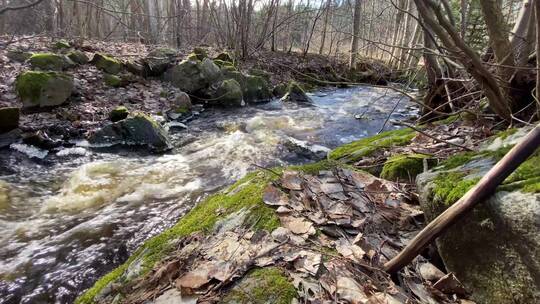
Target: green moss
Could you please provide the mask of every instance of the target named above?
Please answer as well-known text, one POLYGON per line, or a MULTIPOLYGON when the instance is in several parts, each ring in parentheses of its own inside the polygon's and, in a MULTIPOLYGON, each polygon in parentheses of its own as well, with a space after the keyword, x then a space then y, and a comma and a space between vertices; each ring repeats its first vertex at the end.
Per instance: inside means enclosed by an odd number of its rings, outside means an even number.
POLYGON ((498 190, 510 191, 514 190, 519 189, 523 192, 536 193, 540 193, 540 150, 537 150, 534 155, 524 162, 508 177, 505 180, 498 190))
POLYGON ((224 68, 236 70, 236 68, 233 64, 232 62, 220 60, 218 59, 214 59, 213 62, 218 66, 221 68, 224 68))
POLYGON ((410 154, 408 155, 397 155, 390 158, 386 161, 382 169, 381 178, 394 181, 414 181, 415 177, 419 174, 423 172, 423 164, 424 160, 428 160, 431 158, 427 155, 419 154, 410 154))
POLYGON ((133 254, 131 258, 126 262, 114 270, 110 272, 95 283, 92 288, 89 289, 77 298, 74 303, 77 304, 90 304, 95 303, 94 299, 99 293, 104 288, 109 284, 114 281, 118 278, 125 272, 127 268, 137 255, 133 254))
POLYGON ((50 53, 38 53, 33 55, 28 59, 32 67, 44 70, 49 70, 60 71, 69 67, 73 65, 73 63, 67 56, 50 53))
POLYGON ((195 47, 192 52, 193 55, 194 53, 198 60, 202 60, 208 57, 207 51, 203 48, 199 47, 195 47))
POLYGON ((393 146, 402 146, 409 143, 415 135, 415 133, 412 129, 407 128, 401 129, 384 132, 380 134, 362 139, 339 147, 329 153, 329 159, 339 160, 347 162, 354 162, 364 157, 371 155, 375 151, 385 148, 389 148, 393 146))
POLYGON ((233 63, 234 61, 232 55, 227 52, 223 52, 219 54, 214 58, 217 60, 219 60, 225 62, 233 63))
POLYGON ((114 109, 110 112, 109 117, 112 122, 116 122, 124 119, 128 117, 129 113, 129 110, 124 106, 118 106, 118 107, 114 109))
POLYGON ((280 269, 275 267, 270 267, 268 268, 261 268, 254 270, 241 280, 239 284, 231 290, 223 299, 223 303, 263 303, 286 304, 290 304, 293 299, 297 297, 297 293, 294 286, 280 269))
POLYGON ((60 77, 60 74, 55 72, 26 71, 21 74, 17 77, 16 84, 16 89, 19 96, 24 100, 29 100, 33 103, 38 103, 39 101, 42 88, 45 86, 50 79, 56 77, 60 77))
POLYGON ((114 87, 121 87, 123 84, 122 78, 121 78, 118 76, 109 74, 105 74, 104 77, 104 83, 109 86, 114 87))
POLYGON ((445 172, 447 173, 442 173, 437 176, 434 181, 435 187, 433 190, 433 203, 436 204, 442 203, 443 205, 447 207, 451 205, 457 201, 478 182, 480 178, 471 178, 473 179, 466 178, 466 174, 462 172, 445 172))
POLYGON ((58 50, 61 49, 67 49, 71 48, 71 46, 69 42, 63 39, 56 41, 53 46, 53 48, 58 50))
POLYGON ((96 53, 93 58, 91 62, 99 69, 109 74, 114 74, 114 75, 119 73, 123 70, 123 66, 122 62, 112 56, 99 53, 96 53))
POLYGON ((466 152, 464 153, 457 154, 455 155, 450 157, 444 161, 441 165, 442 168, 446 170, 452 169, 460 166, 472 160, 479 153, 473 152, 466 152))
POLYGON ((88 63, 89 59, 84 52, 76 50, 69 52, 67 55, 72 61, 78 64, 84 64, 88 63))
POLYGON ((511 135, 515 134, 518 130, 517 128, 510 128, 505 130, 497 132, 495 135, 495 137, 498 137, 502 139, 503 140, 510 136, 511 135))

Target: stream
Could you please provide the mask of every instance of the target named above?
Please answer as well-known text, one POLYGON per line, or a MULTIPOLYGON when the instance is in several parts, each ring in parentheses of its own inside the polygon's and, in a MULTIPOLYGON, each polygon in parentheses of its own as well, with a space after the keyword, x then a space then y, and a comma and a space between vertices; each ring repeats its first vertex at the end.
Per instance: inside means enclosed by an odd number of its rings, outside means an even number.
MULTIPOLYGON (((50 155, 20 144, 0 153, 0 288, 0 303, 72 303, 76 296, 89 287, 100 277, 125 261, 132 252, 146 240, 171 226, 197 202, 260 166, 273 166, 306 163, 324 158, 329 149, 377 133, 400 98, 400 104, 390 118, 401 121, 417 114, 416 108, 391 90, 368 87, 354 87, 321 91, 311 94, 313 105, 284 104, 277 99, 268 103, 234 109, 220 109, 203 111, 199 117, 187 124, 187 129, 171 128, 170 133, 175 148, 170 152, 159 156, 123 148, 105 152, 91 149, 83 144, 50 155)), ((386 129, 395 128, 388 122, 386 129)))

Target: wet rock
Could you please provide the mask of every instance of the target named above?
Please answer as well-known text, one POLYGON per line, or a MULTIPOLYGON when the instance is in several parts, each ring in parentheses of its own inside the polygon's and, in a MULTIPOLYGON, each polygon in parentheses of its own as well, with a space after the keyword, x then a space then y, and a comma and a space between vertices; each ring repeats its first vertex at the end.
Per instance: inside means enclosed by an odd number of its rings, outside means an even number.
POLYGON ((78 64, 87 64, 89 61, 89 59, 87 55, 83 52, 78 50, 75 50, 68 53, 67 56, 69 58, 74 62, 78 64))
POLYGON ((310 103, 312 102, 311 98, 307 96, 303 89, 301 88, 299 84, 295 82, 292 82, 288 85, 286 94, 283 96, 281 100, 284 101, 302 103, 310 103))
POLYGON ((28 145, 34 146, 46 150, 51 150, 60 146, 61 146, 62 142, 58 140, 54 140, 50 138, 46 132, 39 130, 40 131, 24 134, 23 135, 23 142, 28 145))
POLYGON ((0 133, 0 149, 3 148, 9 147, 10 145, 19 141, 21 137, 22 131, 19 129, 14 129, 10 131, 5 133, 0 133))
POLYGON ((18 62, 24 62, 28 60, 33 54, 31 52, 27 52, 20 50, 12 49, 7 51, 6 56, 11 60, 18 62))
POLYGON ((16 90, 23 103, 23 108, 38 107, 47 107, 60 105, 66 102, 71 95, 74 89, 74 83, 72 77, 59 72, 50 72, 26 71, 18 76, 16 82, 16 90))
POLYGON ((279 98, 283 97, 287 92, 287 84, 283 83, 282 83, 275 86, 274 87, 272 91, 273 96, 279 98))
POLYGON ((165 78, 171 82, 176 87, 188 93, 193 94, 201 93, 200 91, 207 88, 221 77, 221 73, 220 68, 211 60, 207 58, 201 61, 195 60, 185 60, 169 69, 166 73, 165 78))
POLYGON ((19 125, 19 120, 20 112, 19 108, 13 107, 2 107, 4 108, 0 108, 0 133, 5 133, 17 128, 19 125))
MULTIPOLYGON (((469 213, 460 219, 459 225, 454 225, 436 240, 437 247, 447 269, 455 274, 467 290, 471 291, 473 299, 480 303, 538 303, 540 299, 538 288, 530 288, 537 285, 540 274, 540 226, 538 220, 540 216, 540 187, 538 183, 540 152, 538 152, 524 163, 498 187, 498 192, 476 207, 469 213)), ((420 202, 427 219, 432 220, 463 196, 496 162, 504 150, 488 150, 492 148, 505 149, 505 142, 512 140, 513 135, 503 140, 497 139, 474 155, 469 154, 457 155, 443 163, 434 170, 418 175, 416 183, 420 194, 420 202)))
POLYGON ((113 122, 116 122, 124 119, 128 117, 129 113, 129 110, 124 106, 119 106, 111 111, 109 115, 109 119, 113 122))
POLYGON ((114 74, 114 75, 118 74, 122 71, 124 66, 123 66, 122 62, 115 58, 111 56, 99 53, 96 53, 93 58, 90 62, 96 66, 99 69, 109 74, 114 74))
POLYGON ((88 140, 93 145, 99 146, 128 145, 135 145, 146 146, 157 152, 162 152, 170 149, 172 146, 167 133, 156 121, 147 115, 142 113, 135 113, 134 115, 119 121, 105 126, 90 136, 88 140))
POLYGON ((148 77, 148 76, 153 77, 161 76, 171 65, 178 53, 176 50, 168 48, 158 48, 149 53, 144 60, 144 75, 148 77))
POLYGON ((34 54, 29 58, 29 62, 34 69, 61 71, 74 66, 75 64, 71 59, 64 55, 49 53, 37 53, 39 54, 34 54))
POLYGON ((246 101, 251 102, 264 101, 268 100, 272 98, 272 93, 268 82, 265 78, 260 76, 246 75, 244 84, 243 89, 244 97, 246 101))
POLYGON ((244 105, 243 98, 242 89, 240 85, 236 80, 232 79, 228 79, 221 82, 215 91, 211 92, 211 99, 207 102, 214 105, 227 106, 240 106, 244 105))

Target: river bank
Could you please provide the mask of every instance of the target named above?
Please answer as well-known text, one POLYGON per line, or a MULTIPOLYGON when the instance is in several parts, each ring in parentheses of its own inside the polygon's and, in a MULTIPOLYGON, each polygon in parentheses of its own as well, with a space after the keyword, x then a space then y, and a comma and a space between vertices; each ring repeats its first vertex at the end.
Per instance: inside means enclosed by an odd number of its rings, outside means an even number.
MULTIPOLYGON (((329 160, 302 166, 266 169, 249 174, 230 187, 200 203, 171 229, 145 243, 126 263, 104 277, 78 299, 77 303, 141 303, 150 300, 154 303, 268 303, 280 303, 326 301, 403 303, 408 301, 426 303, 474 303, 466 298, 484 303, 511 298, 521 303, 530 303, 537 295, 528 292, 523 282, 530 280, 526 270, 503 272, 507 294, 496 292, 486 293, 486 288, 503 288, 488 264, 482 261, 487 246, 497 246, 495 241, 469 249, 471 270, 461 266, 463 262, 450 262, 464 254, 445 247, 445 237, 438 244, 444 259, 444 265, 435 248, 417 258, 394 278, 380 270, 382 264, 392 258, 423 225, 424 210, 431 219, 435 209, 439 213, 465 193, 475 183, 475 173, 455 169, 464 165, 467 169, 474 163, 484 163, 483 172, 496 160, 524 134, 527 129, 504 132, 491 136, 478 134, 475 123, 463 124, 448 120, 444 123, 429 126, 427 133, 442 140, 460 144, 480 152, 459 152, 454 145, 435 140, 408 129, 387 132, 339 147, 329 153, 329 160), (472 178, 454 179, 455 186, 435 181, 435 187, 421 186, 419 203, 414 180, 417 174, 423 186, 433 173, 453 168, 453 174, 470 174, 472 178), (387 179, 380 179, 358 168, 366 169, 387 179), (451 272, 445 275, 445 265, 457 273, 457 277, 451 272), (438 201, 444 202, 445 208, 433 208, 438 201)), ((530 193, 528 199, 520 198, 520 205, 528 202, 534 205, 538 198, 538 164, 532 159, 520 167, 505 183, 500 193, 530 193)), ((494 228, 479 228, 463 232, 459 226, 449 233, 455 245, 459 243, 453 234, 466 246, 468 238, 474 239, 494 228)), ((490 263, 504 263, 509 261, 496 253, 503 249, 492 248, 490 263)), ((512 229, 494 220, 493 225, 507 234, 512 229)), ((485 217, 468 219, 469 224, 486 222, 485 217)), ((529 227, 527 221, 518 227, 529 227)), ((495 213, 487 218, 499 217, 495 213)))

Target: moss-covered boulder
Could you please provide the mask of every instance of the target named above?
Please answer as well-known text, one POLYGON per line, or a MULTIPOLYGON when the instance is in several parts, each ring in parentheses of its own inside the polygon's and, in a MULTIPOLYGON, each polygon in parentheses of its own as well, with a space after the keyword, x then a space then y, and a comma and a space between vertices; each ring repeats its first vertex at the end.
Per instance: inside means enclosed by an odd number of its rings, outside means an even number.
POLYGON ((380 176, 381 178, 393 181, 413 182, 418 174, 422 173, 424 168, 424 161, 428 165, 432 165, 433 163, 432 159, 428 155, 418 154, 407 154, 403 155, 397 155, 390 157, 384 164, 380 176))
POLYGON ((154 77, 161 76, 172 64, 178 53, 176 50, 168 48, 159 48, 150 52, 143 61, 144 63, 144 75, 147 77, 154 77))
POLYGON ((89 137, 88 141, 93 145, 100 147, 107 147, 117 145, 123 145, 146 146, 154 151, 159 152, 169 150, 172 146, 165 129, 151 117, 142 113, 135 113, 134 115, 124 119, 105 126, 97 131, 89 137))
POLYGON ((104 74, 103 78, 104 82, 107 86, 114 87, 119 87, 126 86, 129 82, 129 80, 118 75, 106 74, 104 74))
POLYGON ((78 64, 86 64, 89 62, 89 58, 88 57, 84 52, 77 50, 73 50, 68 53, 67 56, 69 58, 74 62, 78 64))
POLYGON ((268 82, 270 82, 271 74, 268 72, 264 70, 257 68, 251 68, 250 70, 249 68, 248 74, 261 77, 265 79, 268 82))
POLYGON ((8 49, 6 55, 6 57, 10 59, 11 60, 18 62, 24 62, 28 60, 33 54, 33 53, 15 49, 8 49))
POLYGON ((194 94, 195 95, 208 88, 212 84, 221 78, 221 70, 211 59, 206 58, 201 61, 197 60, 184 60, 179 64, 171 68, 166 72, 165 79, 170 81, 174 86, 190 94, 194 94))
POLYGON ((281 84, 277 84, 272 90, 272 93, 274 97, 278 98, 282 98, 287 92, 287 87, 289 86, 285 83, 279 83, 281 84))
POLYGON ((208 54, 206 49, 201 47, 195 47, 192 52, 196 57, 197 59, 202 61, 203 60, 206 58, 208 58, 208 54))
POLYGON ((307 103, 311 103, 312 102, 311 98, 307 96, 305 92, 299 84, 293 81, 293 82, 289 83, 286 94, 283 96, 281 100, 289 102, 307 103))
POLYGON ((236 80, 232 79, 228 79, 223 81, 222 81, 212 93, 211 97, 208 101, 210 104, 224 106, 240 106, 244 105, 242 90, 241 86, 236 80))
POLYGON ((0 134, 5 133, 17 128, 19 125, 19 120, 20 112, 19 108, 13 107, 1 107, 0 110, 0 134))
POLYGON ((403 146, 408 144, 416 134, 412 129, 406 128, 395 130, 387 131, 374 136, 368 137, 340 146, 329 153, 329 159, 342 161, 348 163, 353 163, 359 160, 363 157, 371 156, 375 151, 383 151, 386 149, 396 146, 403 146))
POLYGON ((61 39, 56 41, 52 44, 52 48, 56 50, 61 50, 70 49, 71 47, 71 45, 67 40, 61 39))
MULTIPOLYGON (((540 181, 540 150, 525 162, 498 187, 497 193, 476 207, 437 239, 436 244, 447 269, 455 274, 472 294, 474 300, 479 303, 540 303, 539 281, 540 275, 540 181)), ((505 139, 494 139, 504 144, 497 144, 495 150, 487 149, 454 156, 435 169, 417 176, 417 182, 421 205, 428 220, 432 220, 458 200, 483 177, 510 148, 504 142, 509 143, 512 138, 522 137, 526 132, 519 132, 505 139)))
POLYGON ((238 284, 228 291, 221 302, 225 304, 237 304, 260 303, 289 304, 298 296, 295 288, 291 281, 279 268, 273 267, 262 268, 252 271, 246 276, 240 280, 238 284))
POLYGON ((123 63, 119 60, 109 55, 102 54, 100 53, 96 53, 91 61, 92 65, 93 64, 99 69, 109 74, 118 74, 122 71, 124 67, 123 63))
POLYGON ((60 105, 66 102, 74 90, 74 83, 72 77, 59 72, 26 71, 18 76, 16 82, 16 90, 23 103, 23 108, 38 107, 47 107, 60 105))
POLYGON ((118 106, 109 113, 109 119, 113 122, 117 122, 121 120, 126 119, 129 115, 129 110, 124 106, 118 106))
POLYGON ((61 71, 71 67, 75 66, 75 63, 65 55, 56 54, 50 53, 38 53, 33 55, 29 58, 29 62, 34 69, 47 70, 57 71, 61 71))
POLYGON ((174 113, 181 114, 186 113, 190 111, 192 107, 192 104, 191 99, 187 93, 183 92, 178 92, 180 93, 175 94, 172 99, 170 105, 171 105, 171 109, 174 113))
POLYGON ((222 52, 216 56, 215 59, 218 60, 225 62, 233 63, 234 61, 233 57, 230 53, 226 52, 222 52))
POLYGON ((253 102, 264 101, 268 100, 272 98, 272 93, 270 88, 269 83, 264 77, 251 75, 245 75, 244 80, 243 91, 245 100, 249 102, 253 102))

